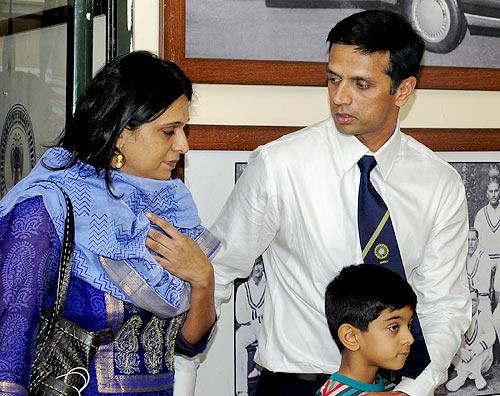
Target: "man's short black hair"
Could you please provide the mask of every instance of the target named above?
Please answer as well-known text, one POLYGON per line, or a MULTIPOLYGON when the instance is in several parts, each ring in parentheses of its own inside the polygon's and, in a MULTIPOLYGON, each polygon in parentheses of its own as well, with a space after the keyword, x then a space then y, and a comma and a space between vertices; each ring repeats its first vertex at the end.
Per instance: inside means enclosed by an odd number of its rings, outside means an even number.
POLYGON ((345 348, 338 336, 338 329, 343 324, 349 324, 363 331, 367 331, 370 322, 376 319, 385 309, 394 310, 401 309, 408 306, 415 310, 417 301, 416 295, 408 282, 395 272, 380 265, 366 264, 348 266, 342 269, 338 275, 333 279, 327 287, 325 297, 325 311, 328 324, 332 337, 341 351, 345 348))
POLYGON ((424 50, 424 42, 405 19, 396 13, 384 10, 369 10, 354 14, 342 20, 333 27, 328 36, 329 50, 335 44, 355 45, 360 52, 368 54, 380 52, 389 52, 389 63, 386 72, 392 80, 391 89, 391 94, 395 93, 402 81, 411 76, 417 77, 424 50))

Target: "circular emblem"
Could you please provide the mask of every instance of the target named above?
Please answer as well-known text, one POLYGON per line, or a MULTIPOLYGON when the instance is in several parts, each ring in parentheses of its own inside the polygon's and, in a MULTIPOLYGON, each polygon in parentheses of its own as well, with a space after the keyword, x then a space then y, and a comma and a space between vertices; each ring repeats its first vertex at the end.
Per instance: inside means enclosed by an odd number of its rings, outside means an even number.
POLYGON ((13 187, 16 183, 29 173, 35 164, 36 160, 35 151, 34 134, 32 124, 27 110, 21 104, 15 104, 9 111, 5 119, 0 142, 0 197, 4 196, 9 189, 13 187))
POLYGON ((375 256, 379 259, 381 260, 386 259, 389 253, 389 249, 387 245, 385 244, 379 244, 375 246, 374 252, 375 256))

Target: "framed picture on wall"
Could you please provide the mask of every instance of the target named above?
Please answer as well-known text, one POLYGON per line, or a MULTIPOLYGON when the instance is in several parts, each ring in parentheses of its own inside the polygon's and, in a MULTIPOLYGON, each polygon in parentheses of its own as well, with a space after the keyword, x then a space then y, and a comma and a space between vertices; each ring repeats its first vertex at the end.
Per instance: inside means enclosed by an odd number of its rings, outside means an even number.
MULTIPOLYGON (((255 396, 260 372, 260 367, 254 362, 254 358, 258 345, 258 334, 260 330, 264 308, 266 284, 266 278, 264 264, 261 256, 256 259, 251 273, 248 278, 236 279, 234 283, 234 338, 235 396, 242 394, 246 394, 249 396, 255 396)), ((246 162, 235 162, 235 183, 246 167, 246 162)))
POLYGON ((449 369, 449 380, 435 391, 435 395, 454 395, 458 396, 481 395, 492 395, 500 393, 500 345, 498 335, 500 331, 500 274, 497 270, 500 261, 500 209, 499 205, 500 161, 484 153, 474 153, 472 160, 453 153, 444 156, 461 176, 465 186, 468 204, 470 228, 468 238, 467 273, 473 308, 472 324, 466 333, 461 347, 449 369))
MULTIPOLYGON (((247 160, 249 151, 231 151, 230 146, 239 146, 240 142, 223 144, 223 140, 229 136, 234 136, 231 126, 219 126, 221 137, 216 138, 215 125, 213 130, 196 129, 194 133, 206 133, 215 136, 217 149, 194 149, 189 152, 186 171, 188 186, 193 193, 195 200, 199 205, 200 215, 206 225, 212 224, 234 185, 236 176, 240 174, 247 160)), ((498 132, 482 135, 481 131, 464 131, 464 138, 460 141, 460 135, 447 134, 446 130, 439 131, 445 138, 429 139, 425 130, 419 140, 433 143, 429 145, 445 160, 451 163, 463 177, 466 186, 469 205, 470 222, 473 226, 476 214, 489 203, 487 192, 490 177, 496 174, 496 168, 500 169, 499 150, 498 132), (493 147, 497 151, 467 151, 464 147, 493 147)), ((235 342, 227 342, 237 328, 234 311, 235 307, 234 302, 227 306, 219 321, 219 330, 205 362, 199 369, 197 390, 200 396, 209 389, 213 389, 214 394, 229 396, 235 394, 235 342)), ((469 378, 465 382, 455 393, 450 392, 443 386, 438 389, 437 394, 481 395, 492 394, 489 389, 495 389, 494 394, 500 394, 497 383, 498 379, 498 362, 494 360, 491 365, 492 369, 483 375, 487 383, 485 391, 478 392, 474 380, 469 378)), ((248 147, 244 150, 250 150, 255 146, 266 142, 266 129, 252 135, 250 126, 242 143, 248 147)), ((495 332, 493 347, 494 356, 498 356, 498 337, 495 332)), ((488 297, 492 302, 491 306, 495 308, 498 301, 496 295, 490 292, 488 297)), ((449 379, 456 377, 455 365, 449 368, 449 379)), ((247 384, 251 390, 256 385, 253 375, 247 384)), ((249 360, 254 352, 250 347, 250 354, 246 348, 245 354, 249 360)), ((253 372, 251 360, 247 367, 247 375, 253 372)), ((489 269, 486 265, 487 270, 479 272, 488 277, 489 269)), ((489 279, 493 288, 495 279, 489 279)), ((496 222, 490 217, 494 228, 496 222)))
POLYGON ((469 0, 422 2, 408 0, 396 1, 387 1, 277 0, 162 0, 161 11, 163 56, 180 64, 196 82, 211 83, 226 83, 324 86, 326 82, 326 63, 328 56, 327 35, 335 23, 347 16, 368 7, 388 9, 401 14, 411 22, 424 39, 427 49, 418 88, 500 90, 500 72, 497 55, 500 51, 500 5, 495 2, 474 2, 469 0))
MULTIPOLYGON (((465 186, 468 206, 470 230, 468 237, 467 273, 473 306, 472 310, 473 314, 472 324, 466 333, 461 347, 449 369, 448 381, 436 390, 435 395, 454 395, 459 396, 500 394, 500 306, 500 275, 497 276, 497 268, 500 264, 500 161, 490 161, 495 157, 488 153, 468 153, 462 157, 459 153, 443 153, 442 157, 449 162, 461 176, 465 186)), ((235 391, 237 396, 239 391, 254 395, 258 380, 259 368, 252 360, 258 346, 258 333, 260 326, 260 319, 264 309, 265 276, 263 259, 259 256, 249 278, 239 279, 235 282, 235 319, 234 323, 235 335, 235 391)), ((235 165, 235 176, 236 180, 244 170, 246 163, 238 161, 235 165)))

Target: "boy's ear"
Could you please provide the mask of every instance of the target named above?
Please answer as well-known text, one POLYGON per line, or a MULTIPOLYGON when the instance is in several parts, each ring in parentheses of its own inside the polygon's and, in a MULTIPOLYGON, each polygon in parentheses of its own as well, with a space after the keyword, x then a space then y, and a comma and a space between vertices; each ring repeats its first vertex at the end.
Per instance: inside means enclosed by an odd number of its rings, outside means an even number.
POLYGON ((338 331, 338 335, 340 340, 345 347, 347 349, 351 351, 357 351, 359 348, 359 339, 358 334, 359 330, 355 327, 349 324, 345 323, 339 327, 338 331))

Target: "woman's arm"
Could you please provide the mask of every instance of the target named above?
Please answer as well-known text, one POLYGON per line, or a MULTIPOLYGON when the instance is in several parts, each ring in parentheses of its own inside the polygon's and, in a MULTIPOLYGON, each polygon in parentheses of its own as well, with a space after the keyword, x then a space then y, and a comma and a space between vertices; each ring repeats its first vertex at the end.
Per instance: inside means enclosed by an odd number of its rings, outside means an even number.
POLYGON ((155 258, 160 265, 172 274, 191 284, 191 294, 190 309, 181 331, 185 340, 194 345, 204 338, 215 322, 214 291, 214 275, 212 265, 206 256, 192 239, 184 235, 166 221, 156 215, 147 213, 147 217, 163 230, 165 234, 152 228, 149 230, 146 242, 146 246, 158 254, 155 258))
POLYGON ((0 394, 26 394, 27 390, 31 363, 33 359, 35 334, 38 330, 41 310, 47 293, 53 289, 60 249, 60 243, 50 217, 46 210, 41 196, 35 196, 19 203, 8 213, 0 219, 0 297, 0 373, 0 394))

